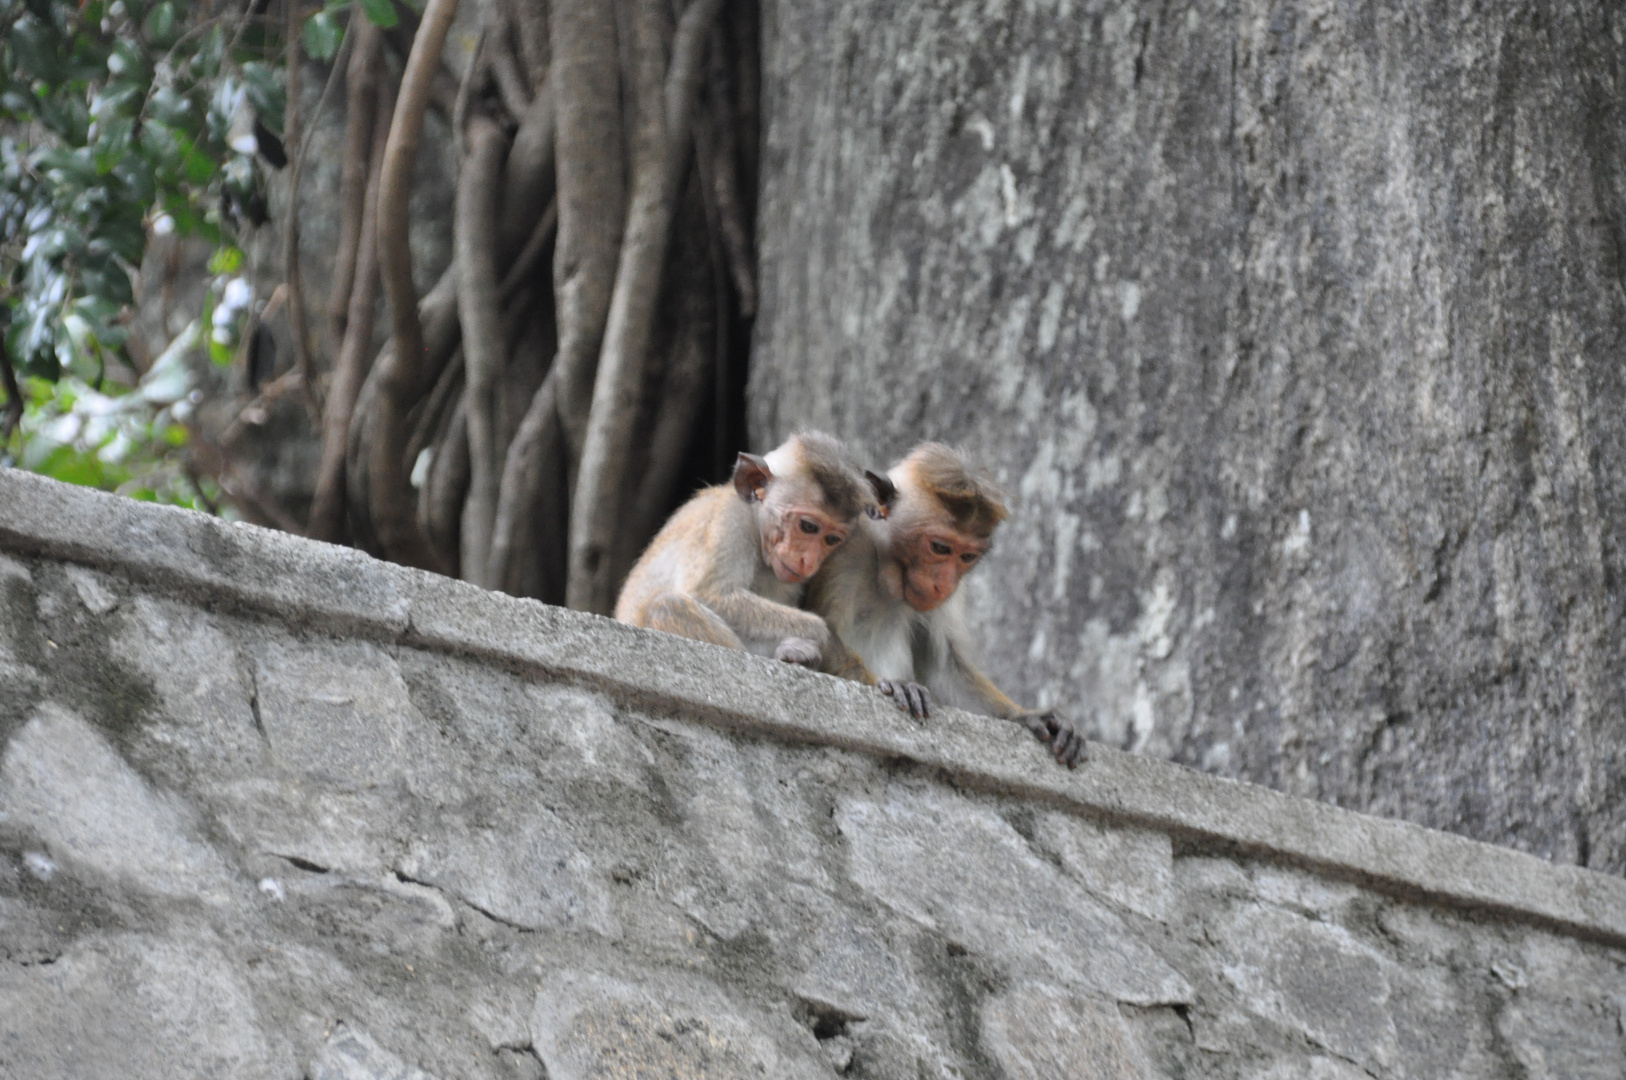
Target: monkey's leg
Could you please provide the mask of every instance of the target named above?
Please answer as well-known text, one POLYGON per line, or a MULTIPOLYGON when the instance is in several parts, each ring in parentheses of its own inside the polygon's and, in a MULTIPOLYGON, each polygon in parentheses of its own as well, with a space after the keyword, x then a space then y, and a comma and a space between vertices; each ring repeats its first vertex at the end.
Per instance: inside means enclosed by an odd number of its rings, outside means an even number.
POLYGON ((924 719, 930 716, 930 696, 926 687, 914 682, 878 680, 859 656, 847 646, 832 629, 829 643, 822 663, 819 668, 822 672, 876 687, 898 707, 916 719, 924 719))
POLYGON ((651 628, 726 647, 744 650, 744 644, 723 619, 703 604, 688 595, 669 592, 657 595, 647 607, 646 625, 651 628))
POLYGON ((819 670, 823 672, 871 686, 878 684, 876 677, 856 654, 832 630, 829 642, 819 670))

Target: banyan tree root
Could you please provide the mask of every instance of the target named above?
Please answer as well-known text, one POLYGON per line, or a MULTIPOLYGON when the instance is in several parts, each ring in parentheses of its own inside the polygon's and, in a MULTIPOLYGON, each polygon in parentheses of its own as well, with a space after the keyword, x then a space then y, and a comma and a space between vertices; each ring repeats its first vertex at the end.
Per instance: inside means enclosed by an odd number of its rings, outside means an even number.
POLYGON ((491 587, 607 612, 625 569, 665 516, 698 483, 713 479, 740 428, 737 406, 756 291, 750 233, 756 157, 756 0, 480 0, 481 47, 459 87, 440 59, 458 0, 430 0, 422 14, 385 33, 354 26, 345 84, 350 105, 340 233, 326 346, 331 361, 323 428, 323 462, 308 532, 491 587), (452 263, 427 295, 415 295, 407 209, 416 150, 431 107, 455 123, 459 160, 452 263), (371 316, 381 287, 389 315, 387 343, 370 364, 371 316), (406 50, 397 93, 382 53, 406 50))

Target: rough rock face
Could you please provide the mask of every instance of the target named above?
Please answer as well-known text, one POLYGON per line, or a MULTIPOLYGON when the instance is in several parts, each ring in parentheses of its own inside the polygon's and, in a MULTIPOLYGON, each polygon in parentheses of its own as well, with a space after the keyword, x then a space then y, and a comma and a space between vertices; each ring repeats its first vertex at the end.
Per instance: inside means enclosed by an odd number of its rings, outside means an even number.
POLYGON ((1279 1080, 1621 1078, 1626 1057, 1626 882, 1466 840, 1339 810, 1100 747, 1077 773, 1060 769, 1016 726, 948 710, 919 726, 858 685, 375 562, 360 553, 0 472, 0 931, 0 1076, 32 1079, 254 1077, 318 1080, 915 1077, 1138 1080, 1195 1075, 1279 1080))
POLYGON ((1621 286, 1626 235, 1626 10, 1614 5, 1377 4, 951 0, 767 2, 762 288, 751 399, 753 439, 766 446, 798 424, 829 428, 884 462, 925 436, 962 442, 986 458, 1016 497, 993 560, 971 579, 992 673, 1021 699, 1070 704, 1103 741, 1284 790, 1617 872, 1626 870, 1626 590, 1626 297, 1621 286))

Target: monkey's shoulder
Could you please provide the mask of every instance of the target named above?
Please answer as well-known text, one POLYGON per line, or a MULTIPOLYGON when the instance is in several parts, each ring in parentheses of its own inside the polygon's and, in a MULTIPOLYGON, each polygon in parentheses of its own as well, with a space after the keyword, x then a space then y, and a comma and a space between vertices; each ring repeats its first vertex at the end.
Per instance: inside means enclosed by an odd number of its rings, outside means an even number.
POLYGON ((805 603, 808 608, 826 616, 851 617, 873 600, 877 592, 876 581, 880 563, 878 547, 864 521, 859 521, 849 538, 826 559, 824 564, 808 584, 805 603))
POLYGON ((741 510, 749 511, 730 487, 716 485, 701 490, 674 512, 651 542, 648 550, 670 547, 715 549, 722 534, 739 529, 741 510))

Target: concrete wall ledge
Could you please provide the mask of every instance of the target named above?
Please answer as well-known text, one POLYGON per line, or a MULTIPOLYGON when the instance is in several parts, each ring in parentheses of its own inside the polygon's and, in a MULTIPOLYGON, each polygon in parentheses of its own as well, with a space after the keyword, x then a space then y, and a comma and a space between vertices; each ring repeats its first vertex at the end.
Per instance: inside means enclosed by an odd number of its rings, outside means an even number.
POLYGON ((961 787, 1073 807, 1106 820, 1148 827, 1171 834, 1177 846, 1287 864, 1404 899, 1497 915, 1607 945, 1626 945, 1626 880, 1396 821, 1380 819, 1095 745, 1077 771, 1062 770, 1018 728, 947 708, 923 725, 911 722, 873 692, 854 684, 600 618, 485 591, 457 581, 385 563, 353 550, 66 485, 18 470, 0 468, 0 551, 84 565, 215 608, 269 616, 299 628, 481 659, 518 672, 589 686, 651 713, 678 713, 749 736, 793 744, 825 745, 927 766, 961 787))

